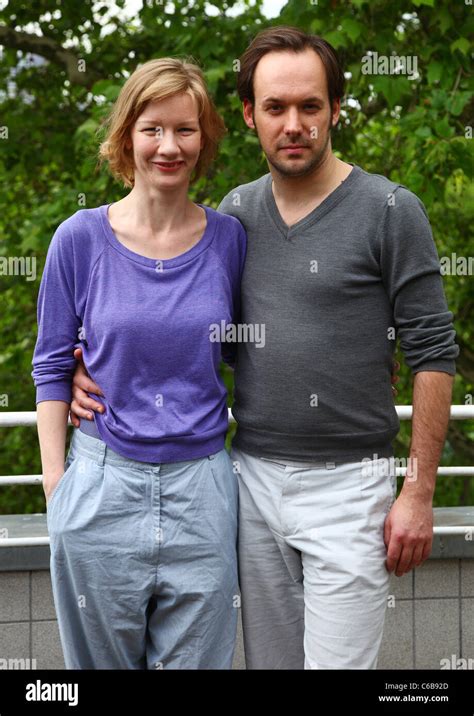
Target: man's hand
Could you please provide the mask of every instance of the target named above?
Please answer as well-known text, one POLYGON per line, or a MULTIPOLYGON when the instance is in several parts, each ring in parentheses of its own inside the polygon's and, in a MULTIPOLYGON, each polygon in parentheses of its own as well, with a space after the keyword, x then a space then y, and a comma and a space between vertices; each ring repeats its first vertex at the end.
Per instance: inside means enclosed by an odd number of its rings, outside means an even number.
POLYGON ((386 567, 389 572, 395 571, 396 576, 400 576, 421 565, 429 556, 431 552, 433 539, 433 519, 432 500, 408 494, 402 492, 392 507, 386 519, 384 529, 384 541, 387 548, 387 554, 386 567))
POLYGON ((73 399, 70 408, 70 418, 74 426, 78 428, 80 424, 79 418, 84 418, 89 420, 93 420, 93 415, 90 410, 102 413, 106 410, 103 405, 89 397, 87 393, 91 393, 103 396, 102 392, 98 385, 88 377, 83 360, 82 349, 75 349, 74 356, 78 362, 73 379, 72 391, 73 399))

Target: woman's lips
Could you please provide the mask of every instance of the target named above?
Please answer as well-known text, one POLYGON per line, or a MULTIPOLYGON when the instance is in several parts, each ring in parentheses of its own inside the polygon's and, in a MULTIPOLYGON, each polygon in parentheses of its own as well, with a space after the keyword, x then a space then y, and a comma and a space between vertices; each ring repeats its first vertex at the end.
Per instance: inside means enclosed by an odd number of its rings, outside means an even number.
POLYGON ((185 163, 182 161, 178 161, 176 162, 152 162, 156 167, 162 171, 168 172, 172 172, 177 170, 185 163))

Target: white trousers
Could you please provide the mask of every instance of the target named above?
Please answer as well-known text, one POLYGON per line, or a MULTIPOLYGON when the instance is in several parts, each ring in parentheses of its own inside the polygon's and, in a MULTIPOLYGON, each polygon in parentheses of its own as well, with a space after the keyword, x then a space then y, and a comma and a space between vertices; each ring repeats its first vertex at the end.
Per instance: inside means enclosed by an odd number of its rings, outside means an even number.
POLYGON ((385 519, 395 499, 396 480, 393 462, 385 458, 338 465, 326 463, 316 466, 298 466, 284 461, 258 458, 233 448, 231 455, 239 484, 239 574, 242 599, 242 613, 247 669, 375 669, 382 636, 388 594, 389 576, 385 566, 386 552, 383 537, 385 519))

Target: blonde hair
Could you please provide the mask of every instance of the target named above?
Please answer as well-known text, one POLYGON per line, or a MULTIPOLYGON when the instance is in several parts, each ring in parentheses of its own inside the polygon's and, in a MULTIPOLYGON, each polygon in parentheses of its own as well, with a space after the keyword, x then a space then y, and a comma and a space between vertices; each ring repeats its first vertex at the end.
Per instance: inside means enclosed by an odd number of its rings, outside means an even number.
POLYGON ((226 132, 225 124, 217 111, 208 91, 202 71, 198 66, 190 61, 166 57, 148 61, 136 69, 124 84, 109 114, 103 122, 98 131, 106 130, 105 140, 100 144, 98 167, 107 162, 112 175, 130 189, 134 184, 134 171, 133 152, 125 146, 130 136, 130 129, 150 101, 158 101, 185 92, 197 101, 200 127, 204 144, 191 178, 191 182, 204 174, 217 153, 218 144, 226 132))

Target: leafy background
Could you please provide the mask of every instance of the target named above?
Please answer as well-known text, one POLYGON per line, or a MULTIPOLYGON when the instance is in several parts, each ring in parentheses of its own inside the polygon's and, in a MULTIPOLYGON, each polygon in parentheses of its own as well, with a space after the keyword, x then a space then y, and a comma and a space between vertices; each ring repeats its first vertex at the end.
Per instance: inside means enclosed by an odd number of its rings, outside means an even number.
MULTIPOLYGON (((192 199, 216 207, 227 191, 268 171, 256 138, 245 128, 236 91, 235 62, 254 35, 266 26, 290 24, 323 36, 338 49, 348 73, 347 95, 340 123, 332 135, 336 155, 400 182, 420 196, 428 211, 440 256, 474 256, 471 228, 474 210, 472 175, 472 67, 470 39, 473 32, 472 4, 429 0, 355 0, 351 2, 291 0, 283 8, 279 17, 270 20, 262 14, 261 2, 186 1, 171 3, 148 0, 132 17, 124 15, 125 1, 110 3, 43 0, 0 2, 0 127, 9 129, 0 141, 0 256, 36 256, 38 280, 27 282, 24 276, 0 276, 0 394, 9 396, 3 411, 35 410, 34 389, 31 377, 31 360, 36 338, 36 299, 49 241, 59 223, 79 209, 116 201, 127 192, 104 171, 95 171, 99 125, 127 76, 142 62, 165 55, 192 57, 203 67, 209 86, 228 129, 218 159, 207 176, 193 186, 192 199), (369 51, 418 57, 418 75, 411 80, 402 75, 363 75, 360 60, 369 51)), ((443 278, 461 349, 453 403, 470 403, 474 392, 473 309, 473 275, 443 278)), ((1 429, 0 475, 41 473, 36 430, 18 427, 1 429)), ((442 465, 474 465, 473 421, 451 421, 442 465)), ((0 513, 42 512, 45 508, 42 491, 34 486, 13 486, 0 491, 0 513)), ((474 479, 441 477, 438 481, 435 505, 474 504, 474 479)), ((397 403, 410 405, 412 380, 400 354, 402 365, 397 403)), ((410 424, 404 422, 394 450, 399 458, 408 455, 410 424)), ((231 398, 232 372, 223 366, 223 372, 231 398)))

